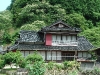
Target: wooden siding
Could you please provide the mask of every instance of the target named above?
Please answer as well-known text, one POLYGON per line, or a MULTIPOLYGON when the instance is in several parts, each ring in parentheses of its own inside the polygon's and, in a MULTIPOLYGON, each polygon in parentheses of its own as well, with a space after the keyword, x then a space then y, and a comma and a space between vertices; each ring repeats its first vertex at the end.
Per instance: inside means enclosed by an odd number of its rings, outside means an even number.
MULTIPOLYGON (((41 55, 43 59, 44 60, 48 60, 46 61, 50 60, 48 61, 55 60, 61 60, 61 51, 36 51, 41 55)), ((29 54, 31 54, 35 52, 35 51, 30 51, 26 50, 28 51, 21 51, 23 57, 24 56, 25 57, 29 54)))

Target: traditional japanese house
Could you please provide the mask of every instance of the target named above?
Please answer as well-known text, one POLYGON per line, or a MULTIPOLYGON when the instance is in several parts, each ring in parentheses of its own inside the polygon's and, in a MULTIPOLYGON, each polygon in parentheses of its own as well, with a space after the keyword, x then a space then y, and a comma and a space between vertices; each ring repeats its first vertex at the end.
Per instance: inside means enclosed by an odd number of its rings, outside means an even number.
POLYGON ((73 60, 77 58, 90 58, 91 56, 92 55, 87 52, 94 47, 92 45, 84 36, 78 36, 78 32, 79 34, 81 30, 78 28, 69 26, 69 25, 61 21, 56 21, 58 22, 51 24, 53 25, 47 26, 45 27, 38 31, 39 32, 33 31, 20 31, 19 38, 14 45, 8 48, 8 50, 10 50, 14 51, 19 50, 21 51, 23 56, 27 56, 27 55, 35 52, 36 51, 42 55, 43 59, 47 61, 51 61, 51 60, 60 62, 61 61, 69 60, 73 60))

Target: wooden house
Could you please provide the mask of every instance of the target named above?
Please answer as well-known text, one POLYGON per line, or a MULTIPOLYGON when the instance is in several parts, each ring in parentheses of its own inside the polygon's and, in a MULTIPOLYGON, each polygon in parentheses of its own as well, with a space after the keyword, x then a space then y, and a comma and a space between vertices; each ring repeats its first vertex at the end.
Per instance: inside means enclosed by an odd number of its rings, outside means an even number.
POLYGON ((69 26, 69 25, 61 21, 58 21, 49 26, 47 26, 38 31, 39 32, 33 31, 20 31, 19 36, 19 38, 14 45, 9 47, 8 50, 10 50, 14 51, 19 50, 21 51, 23 56, 27 56, 29 54, 34 53, 34 51, 36 51, 40 54, 42 55, 43 59, 47 61, 51 61, 51 60, 59 62, 67 60, 72 60, 79 58, 86 58, 86 59, 91 57, 91 54, 88 53, 89 50, 93 48, 92 44, 83 36, 78 36, 78 32, 79 34, 81 30, 78 28, 69 26))

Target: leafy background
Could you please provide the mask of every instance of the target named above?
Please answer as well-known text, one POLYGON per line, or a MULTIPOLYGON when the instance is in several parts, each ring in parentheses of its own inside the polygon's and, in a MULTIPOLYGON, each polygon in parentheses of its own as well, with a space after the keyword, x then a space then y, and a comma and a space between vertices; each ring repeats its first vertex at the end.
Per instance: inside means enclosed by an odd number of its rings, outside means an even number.
POLYGON ((56 21, 56 20, 61 19, 65 22, 72 26, 78 27, 82 29, 82 32, 79 34, 85 36, 94 46, 99 47, 100 45, 100 0, 12 0, 10 6, 4 11, 0 12, 0 41, 5 47, 9 45, 9 44, 13 44, 17 37, 20 30, 38 30, 42 27, 49 25, 56 21))

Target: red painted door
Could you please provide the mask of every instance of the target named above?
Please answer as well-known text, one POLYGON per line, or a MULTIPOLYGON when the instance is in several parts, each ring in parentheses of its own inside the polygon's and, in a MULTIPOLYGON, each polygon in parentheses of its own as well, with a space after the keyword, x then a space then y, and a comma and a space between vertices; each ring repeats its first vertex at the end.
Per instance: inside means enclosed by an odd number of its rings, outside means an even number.
POLYGON ((50 34, 46 34, 46 45, 52 45, 52 35, 50 34))

